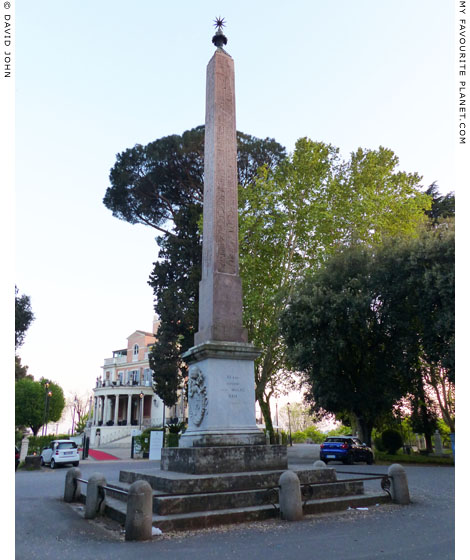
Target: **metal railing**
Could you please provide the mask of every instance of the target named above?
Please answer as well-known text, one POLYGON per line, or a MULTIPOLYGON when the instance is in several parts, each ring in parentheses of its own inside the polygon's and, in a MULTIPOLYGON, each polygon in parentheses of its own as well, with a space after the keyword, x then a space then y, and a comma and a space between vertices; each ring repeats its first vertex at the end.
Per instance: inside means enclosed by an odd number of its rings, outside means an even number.
POLYGON ((384 473, 379 473, 373 474, 354 471, 335 471, 339 474, 363 475, 358 477, 347 479, 342 479, 338 482, 362 481, 381 480, 381 487, 391 498, 391 479, 389 475, 384 473))

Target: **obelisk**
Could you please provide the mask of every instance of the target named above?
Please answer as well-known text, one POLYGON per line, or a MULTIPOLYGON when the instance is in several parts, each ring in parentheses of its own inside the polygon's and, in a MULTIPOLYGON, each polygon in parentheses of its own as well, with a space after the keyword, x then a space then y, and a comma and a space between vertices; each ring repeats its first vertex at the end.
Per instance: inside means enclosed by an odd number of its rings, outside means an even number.
POLYGON ((196 474, 287 469, 287 452, 285 446, 267 446, 264 433, 256 425, 254 362, 261 352, 247 341, 247 335, 242 323, 242 289, 238 263, 238 206, 237 149, 236 138, 234 64, 233 59, 222 47, 228 42, 222 31, 225 20, 218 18, 216 22, 216 32, 212 40, 217 48, 207 67, 205 145, 202 277, 199 290, 199 327, 195 337, 195 345, 182 356, 189 366, 188 395, 188 428, 181 437, 178 448, 163 448, 162 453, 161 469, 196 474))
POLYGON ((242 289, 238 261, 238 205, 237 146, 236 135, 234 61, 222 47, 227 41, 220 27, 212 39, 217 48, 207 67, 206 84, 206 110, 204 164, 203 248, 202 265, 202 278, 199 291, 199 329, 195 336, 195 345, 209 341, 247 342, 247 335, 242 323, 242 289))

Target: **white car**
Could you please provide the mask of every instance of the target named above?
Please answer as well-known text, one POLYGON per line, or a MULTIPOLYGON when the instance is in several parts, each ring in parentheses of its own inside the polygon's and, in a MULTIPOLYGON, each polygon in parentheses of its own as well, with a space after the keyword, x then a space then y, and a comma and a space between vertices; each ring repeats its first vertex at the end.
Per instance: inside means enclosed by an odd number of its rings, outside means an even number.
POLYGON ((50 442, 49 446, 43 449, 41 455, 41 465, 49 464, 51 469, 55 469, 56 465, 69 463, 75 466, 79 466, 79 453, 77 445, 74 441, 68 440, 54 440, 50 442))

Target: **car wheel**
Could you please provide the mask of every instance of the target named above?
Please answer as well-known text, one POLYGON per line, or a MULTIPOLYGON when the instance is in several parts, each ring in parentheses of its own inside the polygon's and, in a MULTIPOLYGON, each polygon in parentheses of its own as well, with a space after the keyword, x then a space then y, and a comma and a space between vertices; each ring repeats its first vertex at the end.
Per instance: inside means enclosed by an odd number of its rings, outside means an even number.
POLYGON ((328 459, 323 459, 323 462, 326 464, 328 464, 328 459))
POLYGON ((366 461, 368 465, 372 465, 374 461, 374 460, 372 455, 370 455, 367 459, 367 461, 366 461))
POLYGON ((51 469, 54 469, 56 467, 55 460, 53 459, 51 459, 50 466, 51 469))
POLYGON ((45 466, 44 460, 42 456, 41 455, 40 464, 42 467, 45 466))
POLYGON ((74 467, 78 467, 79 465, 79 461, 75 462, 73 464, 74 467))
POLYGON ((351 453, 349 453, 346 458, 344 462, 344 463, 348 465, 352 465, 353 463, 353 457, 351 453))

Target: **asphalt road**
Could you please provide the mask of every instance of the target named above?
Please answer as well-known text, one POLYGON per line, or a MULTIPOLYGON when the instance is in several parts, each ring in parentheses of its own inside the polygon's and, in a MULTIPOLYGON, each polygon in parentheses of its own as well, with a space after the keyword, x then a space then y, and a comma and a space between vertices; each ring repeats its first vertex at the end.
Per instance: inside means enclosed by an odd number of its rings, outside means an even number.
MULTIPOLYGON (((276 520, 220 528, 196 532, 165 534, 148 542, 130 543, 125 541, 118 525, 106 520, 97 522, 85 520, 80 511, 62 501, 66 468, 16 473, 16 545, 15 558, 23 560, 57 558, 72 560, 94 559, 135 560, 143 557, 176 560, 244 559, 249 560, 269 555, 269 560, 291 559, 352 560, 384 559, 403 560, 429 559, 454 560, 454 467, 422 467, 406 466, 412 503, 408 506, 384 505, 370 508, 366 511, 351 510, 343 513, 307 517, 303 521, 292 523, 276 520)), ((110 462, 82 462, 80 466, 84 479, 94 472, 102 472, 108 480, 116 480, 120 469, 151 470, 156 467, 149 461, 114 461, 110 462)), ((378 473, 386 472, 388 467, 359 465, 344 467, 338 463, 336 470, 378 473)), ((304 458, 298 462, 305 468, 304 458)))

